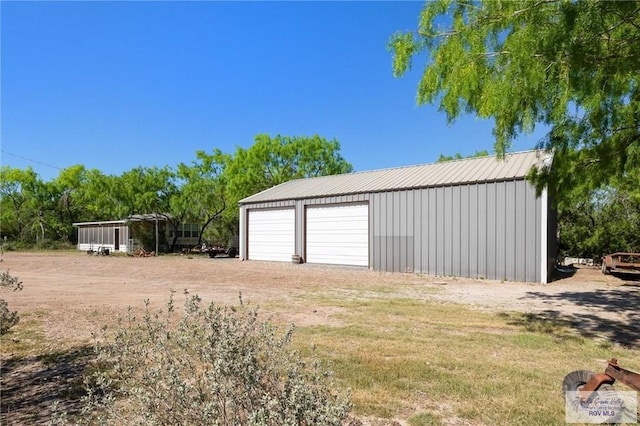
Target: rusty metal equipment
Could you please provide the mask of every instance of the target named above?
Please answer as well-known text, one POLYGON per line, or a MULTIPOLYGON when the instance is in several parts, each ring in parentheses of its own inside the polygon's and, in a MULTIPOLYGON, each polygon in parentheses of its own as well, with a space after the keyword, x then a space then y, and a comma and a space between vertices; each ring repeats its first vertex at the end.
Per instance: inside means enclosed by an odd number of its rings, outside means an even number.
POLYGON ((142 247, 141 247, 132 252, 133 253, 128 253, 129 256, 136 257, 152 257, 156 256, 156 252, 154 251, 147 251, 142 247))
POLYGON ((580 398, 586 400, 593 392, 601 390, 613 390, 611 386, 617 381, 622 383, 634 390, 640 391, 640 373, 634 372, 620 367, 616 359, 612 357, 609 361, 604 373, 596 373, 584 370, 580 370, 569 373, 563 380, 563 391, 576 391, 580 392, 580 398))
POLYGON ((640 253, 634 253, 616 252, 618 253, 609 254, 602 257, 602 274, 608 274, 612 272, 640 272, 640 253))

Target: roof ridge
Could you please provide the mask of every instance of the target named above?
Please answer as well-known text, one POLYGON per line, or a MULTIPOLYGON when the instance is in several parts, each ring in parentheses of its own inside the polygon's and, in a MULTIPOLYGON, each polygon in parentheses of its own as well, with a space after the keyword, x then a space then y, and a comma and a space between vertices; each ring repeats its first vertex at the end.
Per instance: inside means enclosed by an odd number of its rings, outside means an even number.
POLYGON ((264 202, 288 199, 308 198, 360 193, 403 189, 467 183, 475 181, 483 182, 524 178, 532 166, 545 159, 549 155, 544 150, 534 149, 523 151, 506 153, 503 161, 496 161, 498 155, 465 158, 441 162, 436 162, 402 166, 332 175, 318 176, 291 180, 254 194, 239 201, 241 203, 264 202))
MULTIPOLYGON (((485 156, 467 157, 458 159, 454 159, 443 161, 438 161, 408 165, 386 167, 377 169, 357 171, 346 173, 342 173, 339 175, 350 175, 372 173, 387 171, 422 167, 436 165, 456 163, 470 161, 497 158, 497 153, 485 156)), ((510 152, 504 154, 505 159, 510 156, 530 153, 535 152, 544 153, 544 150, 540 149, 531 149, 529 150, 510 152)), ((337 176, 335 175, 325 175, 321 176, 316 176, 305 178, 297 178, 283 183, 299 180, 308 180, 320 178, 324 178, 330 176, 337 176)))

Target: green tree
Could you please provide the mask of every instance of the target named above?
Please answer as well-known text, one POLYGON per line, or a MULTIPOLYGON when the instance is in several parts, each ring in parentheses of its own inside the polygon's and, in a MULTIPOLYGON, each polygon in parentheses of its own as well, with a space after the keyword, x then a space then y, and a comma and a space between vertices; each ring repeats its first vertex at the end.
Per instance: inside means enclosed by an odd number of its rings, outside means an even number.
POLYGON ((229 208, 224 211, 225 223, 235 228, 229 232, 238 232, 238 212, 236 207, 239 200, 253 194, 290 180, 351 172, 354 168, 340 154, 340 143, 336 140, 327 140, 316 135, 311 137, 293 137, 277 135, 273 137, 263 134, 256 136, 254 145, 247 149, 238 147, 233 155, 226 155, 218 153, 219 160, 224 166, 224 178, 227 185, 226 190, 226 201, 229 208))
POLYGON ((124 173, 115 181, 115 185, 111 188, 120 208, 120 216, 126 216, 135 214, 158 213, 166 213, 170 211, 170 198, 177 190, 174 181, 175 175, 172 169, 166 166, 161 168, 157 167, 136 167, 124 173))
POLYGON ((536 125, 542 124, 551 129, 539 145, 554 152, 553 169, 538 170, 530 176, 539 188, 546 183, 551 187, 581 184, 593 189, 609 182, 613 176, 624 176, 626 172, 640 167, 640 86, 638 81, 640 65, 640 4, 635 1, 598 1, 592 0, 558 1, 523 0, 478 2, 463 0, 439 0, 425 3, 416 32, 397 33, 390 38, 389 46, 393 53, 393 74, 400 77, 411 67, 413 58, 425 53, 427 61, 417 92, 417 104, 437 103, 450 122, 465 112, 494 120, 495 150, 500 156, 505 153, 516 136, 533 131, 536 125))
POLYGON ((456 153, 452 156, 446 156, 442 154, 440 154, 438 159, 437 162, 443 162, 468 158, 484 157, 489 156, 489 155, 488 151, 484 150, 480 150, 482 151, 476 151, 472 154, 468 156, 464 157, 460 153, 456 153))
POLYGON ((230 189, 239 199, 293 179, 304 178, 351 172, 353 167, 339 154, 340 146, 339 142, 335 140, 329 141, 316 135, 312 137, 291 137, 278 135, 273 138, 264 134, 256 136, 254 145, 247 149, 238 147, 234 155, 227 157, 227 167, 230 189))
MULTIPOLYGON (((176 183, 175 173, 170 167, 136 167, 119 175, 106 175, 97 170, 86 170, 75 179, 82 177, 80 188, 75 192, 76 200, 83 199, 83 220, 91 221, 120 219, 139 214, 157 214, 165 219, 169 227, 173 228, 175 236, 177 226, 184 218, 180 215, 175 215, 172 209, 172 198, 179 194, 179 189, 176 183)), ((149 248, 153 249, 155 245, 155 239, 154 226, 139 225, 139 232, 144 232, 148 229, 153 234, 144 240, 154 241, 149 248)), ((170 243, 168 249, 174 249, 170 243)))
POLYGON ((104 174, 100 171, 96 169, 86 170, 86 179, 83 190, 85 197, 85 202, 86 216, 82 219, 88 221, 111 220, 123 217, 123 209, 119 207, 119 202, 116 196, 118 176, 104 174))
MULTIPOLYGON (((137 167, 122 174, 119 178, 115 180, 112 189, 113 195, 116 199, 119 210, 119 217, 127 217, 131 215, 146 214, 154 214, 164 218, 166 223, 173 231, 173 235, 177 234, 178 225, 184 222, 184 212, 177 214, 171 210, 171 201, 179 192, 175 179, 175 173, 170 167, 137 167)), ((173 252, 175 239, 169 245, 168 250, 173 252)), ((163 244, 167 241, 162 241, 158 244, 163 244)), ((162 231, 159 235, 165 235, 162 231)))
POLYGON ((573 257, 598 258, 604 254, 620 251, 635 252, 640 251, 640 188, 637 183, 640 182, 640 170, 630 173, 622 179, 614 178, 611 184, 601 189, 594 191, 584 190, 584 187, 577 187, 563 194, 564 201, 559 204, 559 231, 561 254, 573 257))
POLYGON ((6 236, 11 239, 21 239, 25 237, 27 226, 33 213, 31 209, 32 199, 32 195, 29 191, 39 179, 35 172, 31 167, 23 170, 3 165, 0 169, 0 220, 2 237, 6 236))
POLYGON ((197 161, 193 162, 190 166, 183 163, 178 164, 176 175, 181 184, 179 193, 171 201, 171 212, 178 212, 189 221, 200 225, 198 245, 202 243, 203 236, 208 227, 221 216, 227 206, 225 190, 226 185, 223 179, 223 155, 218 149, 211 155, 201 151, 196 152, 197 161))
POLYGON ((91 200, 88 193, 88 180, 89 173, 83 165, 74 165, 60 171, 59 175, 51 182, 52 192, 55 198, 55 204, 54 213, 57 220, 57 227, 61 239, 65 239, 75 243, 75 232, 72 225, 75 222, 92 219, 88 214, 88 210, 91 200))
POLYGON ((2 208, 2 234, 13 239, 31 242, 41 242, 52 239, 60 239, 60 224, 55 215, 56 209, 55 203, 56 199, 55 187, 50 183, 42 181, 31 167, 24 170, 4 166, 0 171, 0 201, 2 208))
MULTIPOLYGON (((200 224, 200 243, 206 230, 220 243, 238 234, 238 215, 237 202, 247 196, 291 179, 318 176, 352 171, 352 166, 339 155, 340 144, 336 141, 328 141, 318 136, 308 137, 295 137, 258 135, 253 146, 247 149, 238 148, 233 156, 216 149, 210 154, 200 151, 196 152, 196 159, 191 165, 179 164, 176 170, 169 167, 136 167, 119 175, 106 175, 95 169, 88 170, 81 164, 62 170, 57 178, 49 182, 43 182, 31 168, 21 170, 5 166, 0 169, 0 234, 14 240, 33 242, 48 240, 75 241, 73 222, 109 220, 125 218, 131 215, 155 213, 164 219, 160 225, 173 230, 173 241, 159 241, 173 252, 177 239, 178 225, 188 222, 200 224)), ((145 242, 155 246, 154 223, 139 223, 134 225, 144 236, 145 242)))

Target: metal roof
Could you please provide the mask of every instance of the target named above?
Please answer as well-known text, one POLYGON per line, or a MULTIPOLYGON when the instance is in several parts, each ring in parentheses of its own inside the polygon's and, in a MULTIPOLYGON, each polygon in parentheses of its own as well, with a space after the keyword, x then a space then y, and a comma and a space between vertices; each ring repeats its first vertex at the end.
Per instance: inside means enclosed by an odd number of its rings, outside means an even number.
POLYGON ((240 200, 239 204, 273 201, 363 193, 462 184, 466 183, 511 180, 524 178, 533 165, 541 166, 544 161, 551 157, 541 149, 507 154, 501 160, 495 156, 479 157, 443 162, 370 171, 293 180, 281 184, 240 200))
POLYGON ((99 226, 115 224, 125 224, 127 220, 113 220, 109 221, 102 221, 86 222, 82 222, 72 223, 72 226, 78 227, 81 226, 99 226))
POLYGON ((160 221, 167 221, 171 216, 167 214, 154 213, 150 214, 145 214, 129 215, 127 219, 104 221, 82 222, 73 223, 72 226, 98 226, 114 224, 125 224, 129 222, 152 221, 156 219, 160 221))

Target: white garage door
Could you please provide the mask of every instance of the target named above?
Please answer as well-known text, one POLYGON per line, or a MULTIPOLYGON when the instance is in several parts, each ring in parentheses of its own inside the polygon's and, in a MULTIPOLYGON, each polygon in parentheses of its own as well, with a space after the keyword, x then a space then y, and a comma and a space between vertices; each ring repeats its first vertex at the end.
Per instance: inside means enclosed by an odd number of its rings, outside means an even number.
POLYGON ((347 206, 315 207, 308 207, 306 211, 306 262, 349 265, 368 266, 369 244, 368 205, 349 205, 347 206))
POLYGON ((295 252, 295 214, 294 209, 277 209, 275 210, 249 210, 248 225, 248 259, 253 260, 286 261, 291 261, 291 257, 295 252))

